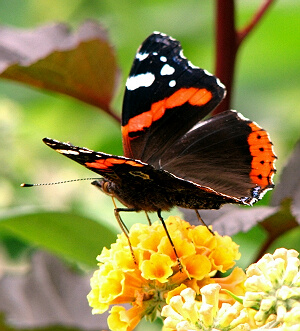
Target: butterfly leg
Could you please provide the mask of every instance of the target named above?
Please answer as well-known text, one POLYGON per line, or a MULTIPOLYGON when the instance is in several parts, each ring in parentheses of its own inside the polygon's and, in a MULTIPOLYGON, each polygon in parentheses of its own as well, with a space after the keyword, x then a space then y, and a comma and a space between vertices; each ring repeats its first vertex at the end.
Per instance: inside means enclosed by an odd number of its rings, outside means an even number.
POLYGON ((195 210, 196 214, 199 221, 208 229, 211 234, 215 235, 213 231, 209 228, 203 220, 201 216, 200 215, 199 211, 196 209, 195 210))
POLYGON ((175 254, 178 265, 180 272, 182 272, 182 265, 181 263, 175 247, 170 235, 167 229, 167 227, 161 214, 161 212, 160 208, 157 212, 157 214, 162 224, 167 235, 169 241, 173 249, 174 253, 175 254))
POLYGON ((149 226, 153 225, 152 224, 152 223, 149 216, 147 212, 145 211, 146 216, 149 226))
POLYGON ((125 224, 121 218, 120 216, 120 212, 132 212, 137 210, 133 208, 115 208, 114 211, 115 216, 120 227, 126 237, 128 241, 128 242, 132 257, 133 257, 134 264, 137 265, 136 257, 135 257, 134 253, 130 240, 129 235, 129 231, 125 224))

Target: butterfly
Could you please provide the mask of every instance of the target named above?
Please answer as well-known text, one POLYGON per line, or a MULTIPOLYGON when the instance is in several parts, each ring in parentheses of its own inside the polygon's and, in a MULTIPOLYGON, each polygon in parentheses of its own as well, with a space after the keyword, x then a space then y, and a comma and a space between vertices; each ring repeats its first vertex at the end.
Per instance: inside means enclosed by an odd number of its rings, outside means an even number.
POLYGON ((213 75, 207 71, 195 66, 184 56, 180 43, 171 37, 162 33, 154 32, 142 43, 137 52, 126 85, 123 104, 122 119, 122 134, 124 157, 95 151, 48 138, 42 140, 51 148, 88 168, 102 177, 92 183, 104 192, 120 201, 126 207, 114 209, 118 219, 120 211, 137 211, 156 212, 162 221, 161 211, 169 210, 175 206, 196 210, 201 209, 217 209, 228 203, 232 204, 251 205, 261 199, 266 192, 274 187, 273 176, 276 170, 274 164, 276 157, 268 133, 258 125, 234 110, 229 110, 204 120, 207 115, 222 101, 226 94, 225 86, 213 75))

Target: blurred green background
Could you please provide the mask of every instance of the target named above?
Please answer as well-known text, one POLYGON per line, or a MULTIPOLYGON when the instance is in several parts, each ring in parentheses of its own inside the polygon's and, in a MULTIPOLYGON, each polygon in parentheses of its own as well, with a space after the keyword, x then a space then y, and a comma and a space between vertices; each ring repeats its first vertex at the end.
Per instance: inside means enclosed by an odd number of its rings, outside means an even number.
MULTIPOLYGON (((0 80, 0 205, 2 216, 15 211, 28 209, 71 211, 106 224, 112 228, 117 229, 110 198, 97 192, 87 181, 63 185, 24 189, 19 187, 21 182, 40 183, 94 176, 91 172, 52 151, 42 143, 41 139, 46 136, 96 150, 122 155, 120 125, 98 109, 62 95, 35 90, 12 82, 0 80)), ((95 19, 105 26, 114 45, 122 72, 122 77, 118 94, 113 103, 114 108, 120 114, 125 81, 138 45, 153 31, 157 30, 169 34, 180 41, 186 56, 195 64, 214 73, 214 1, 200 0, 156 0, 136 0, 132 1, 112 0, 29 0, 25 1, 12 0, 0 2, 0 24, 17 27, 32 28, 53 22, 65 22, 75 28, 86 19, 95 19)), ((299 33, 300 1, 276 1, 264 18, 245 41, 238 56, 233 103, 232 107, 258 123, 270 133, 278 159, 277 165, 278 171, 275 181, 279 178, 281 170, 299 136, 300 118, 300 58, 300 42, 299 33)), ((237 21, 240 28, 246 24, 262 1, 237 1, 237 21)), ((129 215, 130 220, 141 220, 141 216, 129 215)))

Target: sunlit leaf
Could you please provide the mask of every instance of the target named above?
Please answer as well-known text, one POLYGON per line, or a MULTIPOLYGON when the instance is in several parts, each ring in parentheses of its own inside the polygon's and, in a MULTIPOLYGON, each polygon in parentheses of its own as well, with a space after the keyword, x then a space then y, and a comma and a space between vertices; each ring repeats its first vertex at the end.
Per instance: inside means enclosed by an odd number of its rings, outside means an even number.
POLYGON ((34 213, 22 213, 4 217, 0 223, 0 232, 2 228, 25 241, 43 248, 60 256, 65 257, 90 266, 96 266, 96 257, 101 251, 103 246, 109 246, 115 239, 115 235, 111 230, 95 221, 75 214, 58 212, 38 212, 34 213))

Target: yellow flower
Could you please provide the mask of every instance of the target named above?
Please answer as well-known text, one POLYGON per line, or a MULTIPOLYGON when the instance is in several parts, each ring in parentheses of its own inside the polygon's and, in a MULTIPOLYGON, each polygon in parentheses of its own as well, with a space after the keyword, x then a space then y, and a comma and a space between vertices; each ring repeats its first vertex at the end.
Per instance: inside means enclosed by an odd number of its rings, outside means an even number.
POLYGON ((240 254, 238 250, 238 245, 232 241, 232 240, 229 236, 225 236, 221 237, 222 236, 215 236, 216 242, 216 248, 211 252, 209 256, 213 264, 213 269, 223 272, 233 267, 235 263, 234 260, 240 259, 240 254), (233 261, 232 257, 234 257, 233 261))
POLYGON ((144 317, 153 321, 166 303, 166 298, 171 301, 172 295, 178 295, 181 288, 192 287, 200 296, 201 287, 206 283, 215 282, 213 277, 217 271, 223 272, 232 267, 239 256, 238 247, 229 237, 211 234, 205 226, 193 226, 177 217, 169 217, 165 222, 175 247, 181 265, 180 269, 174 250, 167 237, 164 229, 160 222, 155 222, 151 226, 139 224, 133 225, 129 233, 129 238, 136 263, 134 262, 127 238, 124 234, 119 234, 116 243, 112 244, 110 249, 104 248, 102 252, 97 258, 99 262, 99 268, 94 274, 91 280, 91 290, 88 296, 88 300, 94 314, 103 313, 112 305, 130 303, 133 307, 128 310, 120 306, 115 306, 111 308, 108 321, 111 330, 132 330, 139 320, 144 317))
POLYGON ((146 279, 153 280, 157 280, 161 283, 165 283, 169 280, 168 279, 173 273, 172 269, 173 263, 170 257, 166 255, 155 253, 153 253, 150 257, 150 259, 142 262, 141 267, 142 274, 140 275, 146 279))
POLYGON ((135 327, 139 322, 142 316, 142 309, 136 306, 128 310, 127 310, 122 306, 113 306, 110 312, 110 315, 107 320, 109 328, 112 330, 125 331, 130 331, 134 329, 135 327))

